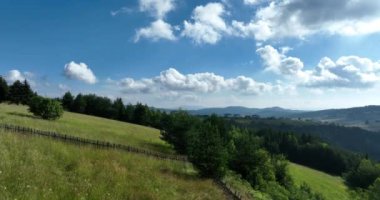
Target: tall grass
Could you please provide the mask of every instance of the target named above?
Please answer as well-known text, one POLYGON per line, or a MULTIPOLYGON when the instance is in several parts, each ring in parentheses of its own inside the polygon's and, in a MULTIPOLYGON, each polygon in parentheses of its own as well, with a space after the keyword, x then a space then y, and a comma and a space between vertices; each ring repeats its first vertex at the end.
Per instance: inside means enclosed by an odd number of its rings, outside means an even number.
POLYGON ((19 106, 4 104, 0 104, 0 122, 35 128, 38 129, 58 132, 64 134, 72 135, 92 139, 103 140, 111 142, 129 145, 159 152, 166 153, 174 153, 174 152, 167 143, 161 140, 159 130, 152 128, 142 126, 123 122, 85 115, 67 112, 65 112, 62 118, 56 121, 49 121, 38 118, 29 113, 26 106, 19 106))
POLYGON ((87 146, 82 147, 43 138, 19 135, 14 133, 7 133, 0 129, 0 195, 1 199, 76 199, 204 199, 223 199, 222 191, 217 188, 211 180, 199 178, 191 165, 180 162, 153 159, 148 157, 111 150, 95 149, 87 146))

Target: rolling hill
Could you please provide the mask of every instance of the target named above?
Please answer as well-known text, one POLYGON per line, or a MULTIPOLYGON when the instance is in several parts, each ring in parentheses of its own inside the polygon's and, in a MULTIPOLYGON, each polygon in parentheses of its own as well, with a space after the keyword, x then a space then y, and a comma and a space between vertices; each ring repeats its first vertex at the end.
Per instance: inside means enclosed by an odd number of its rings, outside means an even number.
POLYGON ((323 122, 332 123, 338 124, 351 127, 359 127, 367 130, 376 132, 380 132, 380 106, 367 106, 363 107, 359 107, 343 109, 333 109, 310 112, 306 112, 293 114, 286 116, 292 118, 297 118, 306 119, 323 122))
POLYGON ((287 116, 291 114, 301 113, 305 111, 285 109, 278 107, 265 108, 259 109, 261 108, 250 108, 238 106, 229 106, 231 107, 219 108, 207 108, 196 110, 189 110, 188 112, 194 115, 207 115, 216 114, 220 116, 231 115, 231 116, 235 115, 246 116, 257 115, 261 117, 280 117, 287 116))
MULTIPOLYGON (((61 142, 45 138, 29 136, 0 130, 0 196, 4 199, 221 199, 225 198, 223 191, 209 179, 201 179, 191 164, 183 162, 155 159, 150 157, 113 150, 98 149, 88 146, 80 146, 61 142)), ((65 134, 100 140, 110 141, 153 151, 169 154, 175 154, 169 145, 162 141, 158 130, 150 128, 111 120, 66 112, 61 120, 53 121, 47 121, 36 118, 29 114, 25 106, 19 106, 0 104, 0 123, 19 125, 44 130, 54 131, 65 134)))

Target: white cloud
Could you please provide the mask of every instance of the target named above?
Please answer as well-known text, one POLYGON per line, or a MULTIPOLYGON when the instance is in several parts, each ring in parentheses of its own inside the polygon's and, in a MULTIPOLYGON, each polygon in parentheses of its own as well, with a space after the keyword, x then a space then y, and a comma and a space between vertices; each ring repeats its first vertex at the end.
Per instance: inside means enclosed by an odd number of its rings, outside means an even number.
POLYGON ((374 0, 345 0, 323 1, 287 0, 280 0, 278 1, 273 1, 268 5, 262 7, 255 13, 255 17, 248 23, 244 23, 240 21, 233 21, 232 25, 239 36, 244 37, 254 37, 255 39, 264 41, 270 39, 289 37, 303 38, 309 35, 319 33, 346 35, 359 35, 380 32, 380 1, 374 0))
POLYGON ((380 61, 372 61, 371 59, 354 56, 343 56, 334 61, 327 57, 322 58, 319 63, 315 68, 308 70, 304 69, 304 63, 298 58, 286 56, 284 52, 281 53, 276 49, 268 45, 258 49, 257 52, 262 59, 266 70, 283 76, 301 86, 321 88, 369 88, 380 82, 380 61))
POLYGON ((132 13, 133 11, 133 9, 126 7, 121 7, 120 9, 113 11, 110 12, 111 16, 116 16, 123 13, 132 13))
POLYGON ((14 69, 16 70, 10 70, 5 77, 5 79, 9 84, 13 84, 16 80, 21 81, 27 80, 33 87, 35 84, 36 83, 32 80, 34 76, 34 74, 30 72, 19 72, 21 71, 14 69))
POLYGON ((136 81, 134 79, 130 78, 125 78, 118 82, 118 85, 122 88, 122 92, 125 93, 148 93, 152 91, 153 89, 153 81, 149 79, 144 79, 136 81))
POLYGON ((6 76, 5 78, 7 81, 7 82, 11 84, 18 80, 20 81, 24 81, 25 80, 25 76, 18 70, 10 70, 6 76))
POLYGON ((276 50, 276 49, 269 45, 267 45, 267 46, 259 48, 256 52, 260 55, 266 68, 266 70, 271 71, 272 71, 278 74, 289 75, 296 75, 302 73, 302 70, 304 66, 303 62, 298 58, 292 57, 288 57, 284 55, 285 50, 281 53, 276 50))
POLYGON ((243 0, 243 3, 246 5, 256 5, 266 1, 268 0, 243 0))
POLYGON ((150 14, 158 19, 160 19, 164 18, 166 14, 170 11, 174 10, 175 6, 174 4, 174 0, 139 0, 139 5, 140 11, 147 12, 151 13, 150 14))
POLYGON ((70 89, 70 87, 64 84, 58 84, 58 88, 62 91, 69 91, 70 89))
POLYGON ((193 22, 185 20, 184 23, 184 29, 181 35, 184 37, 188 37, 192 39, 195 43, 200 44, 204 43, 215 44, 221 39, 223 35, 229 32, 229 28, 222 17, 226 14, 223 4, 219 3, 209 3, 204 6, 197 6, 194 10, 191 17, 193 22))
POLYGON ((173 33, 173 27, 169 24, 160 19, 159 20, 152 22, 150 26, 137 30, 135 38, 135 42, 138 42, 141 38, 145 38, 150 39, 154 41, 157 41, 161 39, 171 40, 172 41, 176 40, 176 38, 174 34, 173 33))
POLYGON ((169 95, 173 97, 180 96, 177 94, 186 95, 193 97, 199 94, 210 94, 220 92, 232 92, 240 94, 253 95, 258 95, 267 92, 277 91, 279 86, 266 83, 258 82, 251 78, 243 76, 239 76, 234 78, 229 78, 227 79, 222 76, 207 72, 203 73, 183 74, 173 68, 170 68, 161 72, 160 75, 150 78, 146 78, 138 80, 135 80, 131 78, 126 78, 119 81, 117 83, 123 93, 141 93, 145 94, 149 93, 160 94, 165 96, 169 95))
POLYGON ((67 78, 72 79, 83 81, 86 83, 90 84, 94 84, 98 81, 97 80, 91 69, 84 63, 76 63, 73 61, 71 61, 71 62, 65 65, 64 68, 64 74, 67 78))

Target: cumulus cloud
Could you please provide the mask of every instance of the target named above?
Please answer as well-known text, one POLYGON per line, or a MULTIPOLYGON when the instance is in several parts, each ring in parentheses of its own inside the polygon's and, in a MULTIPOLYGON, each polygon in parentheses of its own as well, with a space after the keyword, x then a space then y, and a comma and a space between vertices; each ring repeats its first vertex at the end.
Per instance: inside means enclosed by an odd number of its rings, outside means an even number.
POLYGON ((175 7, 174 0, 139 0, 139 7, 140 11, 145 12, 149 12, 150 14, 158 19, 160 19, 164 18, 167 13, 173 10, 174 10, 175 7))
POLYGON ((79 80, 89 84, 95 84, 97 81, 96 77, 93 73, 91 69, 84 63, 76 63, 73 61, 71 61, 71 62, 65 65, 64 68, 64 74, 67 78, 77 80, 79 80))
POLYGON ((144 93, 169 94, 172 96, 177 94, 192 96, 196 94, 209 94, 222 91, 250 95, 256 95, 268 92, 277 91, 278 87, 272 84, 259 82, 251 78, 243 76, 239 76, 235 78, 225 78, 222 76, 207 72, 203 73, 183 74, 173 68, 170 68, 161 72, 160 75, 150 78, 146 78, 138 80, 135 80, 131 78, 126 78, 121 80, 116 83, 124 93, 144 93))
POLYGON ((5 79, 6 79, 8 83, 13 83, 18 80, 20 81, 24 81, 25 80, 25 76, 18 70, 10 70, 6 76, 5 79))
POLYGON ((138 42, 142 38, 149 39, 153 41, 157 41, 161 39, 164 39, 172 41, 176 40, 176 36, 174 35, 174 31, 178 27, 174 27, 170 24, 164 21, 166 14, 175 8, 174 0, 140 0, 139 3, 140 11, 148 12, 157 19, 151 23, 148 27, 144 27, 137 30, 135 36, 135 42, 138 42))
POLYGON ((137 30, 135 38, 135 42, 137 42, 142 38, 146 38, 150 39, 154 41, 157 41, 161 39, 172 40, 170 41, 176 40, 176 38, 173 32, 173 27, 169 24, 160 19, 159 20, 152 22, 150 26, 137 30))
POLYGON ((380 61, 372 61, 371 59, 354 56, 343 56, 334 61, 327 57, 322 58, 317 66, 308 70, 304 68, 304 64, 299 58, 286 56, 284 52, 280 52, 271 46, 267 45, 256 50, 262 59, 265 69, 285 77, 301 86, 320 88, 368 88, 373 86, 380 81, 380 61))
POLYGON ((28 81, 31 85, 35 85, 34 81, 32 79, 34 76, 34 74, 30 72, 19 72, 21 71, 14 69, 16 70, 10 70, 5 77, 5 79, 9 84, 13 84, 16 80, 21 81, 28 80, 28 81))
POLYGON ((226 13, 224 6, 220 3, 209 3, 204 6, 197 6, 194 10, 192 14, 191 21, 184 20, 184 29, 181 34, 182 36, 190 38, 196 43, 199 44, 205 43, 214 44, 218 42, 222 37, 225 34, 229 32, 229 29, 223 18, 222 18, 226 13))
POLYGON ((256 5, 266 1, 268 0, 243 0, 243 3, 246 5, 256 5))
MULTIPOLYGON (((345 35, 354 35, 374 33, 380 31, 380 1, 374 0, 363 0, 359 1, 355 0, 313 1, 315 0, 281 0, 277 1, 273 1, 269 4, 262 7, 256 12, 254 17, 251 21, 246 23, 239 21, 233 21, 232 25, 238 36, 245 37, 253 37, 257 40, 266 40, 276 38, 292 37, 303 38, 311 34, 321 33, 345 35)), ((250 1, 254 3, 257 1, 250 1)))

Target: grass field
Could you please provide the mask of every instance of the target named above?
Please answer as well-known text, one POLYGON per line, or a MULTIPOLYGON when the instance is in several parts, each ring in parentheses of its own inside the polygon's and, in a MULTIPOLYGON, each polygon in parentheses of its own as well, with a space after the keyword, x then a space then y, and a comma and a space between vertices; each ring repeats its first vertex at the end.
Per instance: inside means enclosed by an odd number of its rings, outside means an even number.
MULTIPOLYGON (((191 164, 181 162, 155 159, 151 157, 112 150, 97 149, 90 146, 78 146, 45 138, 11 133, 0 130, 0 200, 15 199, 103 199, 220 199, 225 199, 222 190, 215 185, 211 179, 200 179, 191 164)), ((58 132, 92 139, 105 140, 166 153, 174 153, 170 146, 160 139, 159 131, 151 128, 95 117, 65 112, 64 117, 56 121, 46 121, 33 117, 24 106, 0 104, 0 123, 5 123, 58 132)))
POLYGON ((0 122, 5 123, 29 127, 42 130, 53 131, 64 134, 72 135, 92 139, 103 140, 111 142, 129 145, 159 152, 166 153, 175 153, 168 144, 161 140, 159 130, 147 127, 97 117, 67 112, 65 112, 62 118, 56 121, 47 121, 35 117, 30 113, 28 111, 26 106, 19 106, 4 104, 0 104, 0 122))
POLYGON ((349 200, 348 188, 345 185, 342 178, 333 176, 307 167, 292 163, 291 162, 289 169, 290 173, 294 180, 296 184, 300 185, 304 182, 308 184, 313 190, 322 194, 329 200, 349 200))

